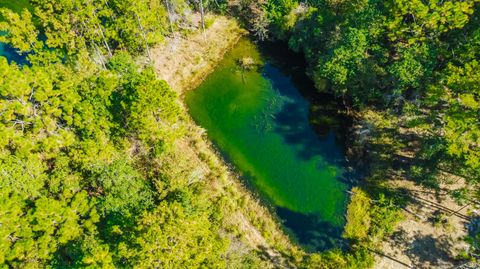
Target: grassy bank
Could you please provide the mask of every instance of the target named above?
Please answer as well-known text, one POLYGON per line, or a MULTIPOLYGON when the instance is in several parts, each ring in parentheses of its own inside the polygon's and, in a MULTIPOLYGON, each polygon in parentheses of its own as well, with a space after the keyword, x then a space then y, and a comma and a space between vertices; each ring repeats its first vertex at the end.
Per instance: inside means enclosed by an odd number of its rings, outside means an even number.
POLYGON ((212 72, 217 63, 222 59, 224 54, 234 45, 236 44, 240 37, 248 33, 234 20, 222 16, 210 15, 206 17, 207 27, 204 31, 198 29, 186 34, 177 34, 172 37, 167 38, 164 43, 156 47, 152 51, 152 57, 154 60, 154 66, 159 77, 167 82, 181 96, 184 91, 196 88, 208 74, 212 72))
MULTIPOLYGON (((211 198, 216 200, 224 214, 223 229, 237 242, 236 247, 252 249, 258 252, 271 267, 278 266, 284 267, 294 266, 304 254, 297 246, 293 245, 271 213, 243 186, 240 179, 228 166, 222 159, 206 136, 204 130, 196 125, 188 116, 188 132, 179 144, 178 154, 190 156, 192 167, 203 167, 205 170, 211 198)), ((185 91, 191 90, 198 86, 208 74, 212 72, 225 53, 246 33, 234 20, 223 17, 209 17, 211 24, 204 32, 200 31, 184 36, 179 36, 169 39, 167 43, 155 48, 152 52, 155 68, 159 77, 167 81, 181 97, 185 91), (214 37, 217 41, 211 42, 214 37)))

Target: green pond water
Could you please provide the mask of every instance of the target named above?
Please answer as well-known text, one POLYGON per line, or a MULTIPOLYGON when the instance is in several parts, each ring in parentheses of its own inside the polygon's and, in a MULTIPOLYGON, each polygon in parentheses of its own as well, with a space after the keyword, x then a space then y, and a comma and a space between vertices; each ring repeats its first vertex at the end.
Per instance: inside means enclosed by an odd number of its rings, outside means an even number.
POLYGON ((206 129, 209 137, 224 155, 225 159, 233 164, 236 169, 244 178, 248 186, 258 193, 268 204, 272 205, 286 230, 301 244, 308 250, 323 250, 342 245, 341 234, 345 223, 344 216, 346 207, 348 183, 352 175, 347 172, 344 150, 344 135, 349 121, 340 114, 341 107, 329 96, 317 93, 311 81, 305 76, 304 63, 301 56, 289 52, 285 46, 277 44, 266 44, 258 46, 245 39, 239 42, 234 49, 229 52, 211 75, 195 90, 188 93, 185 98, 189 112, 196 122, 206 129), (245 70, 239 67, 238 60, 250 56, 259 67, 249 70, 245 70))

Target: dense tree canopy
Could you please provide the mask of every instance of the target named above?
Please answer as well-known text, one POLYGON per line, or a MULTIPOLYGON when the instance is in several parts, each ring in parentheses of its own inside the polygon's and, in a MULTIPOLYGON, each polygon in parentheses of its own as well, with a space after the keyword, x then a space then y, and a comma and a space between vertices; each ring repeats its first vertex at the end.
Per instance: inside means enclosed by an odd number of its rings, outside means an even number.
MULTIPOLYGON (((185 134, 184 112, 178 102, 176 95, 164 81, 158 80, 152 68, 138 65, 132 57, 146 52, 151 44, 158 43, 169 30, 184 22, 177 17, 169 21, 165 1, 137 1, 134 5, 129 1, 118 0, 100 1, 32 1, 28 9, 2 9, 0 27, 3 32, 0 41, 9 44, 28 60, 23 66, 0 56, 0 226, 0 267, 26 268, 119 267, 155 267, 178 268, 204 267, 217 268, 226 266, 225 255, 229 241, 219 234, 221 217, 211 198, 204 195, 201 183, 191 181, 187 171, 176 171, 161 164, 165 158, 171 158, 173 142, 185 134)), ((188 9, 188 4, 171 0, 168 12, 175 17, 178 9, 188 9)), ((177 166, 181 160, 176 157, 177 166)))
MULTIPOLYGON (((8 44, 27 60, 22 64, 0 56, 0 268, 87 267, 121 268, 125 267, 206 268, 228 267, 231 240, 222 231, 221 199, 207 194, 205 183, 194 179, 184 167, 191 161, 174 153, 174 143, 186 133, 185 114, 174 93, 164 81, 158 80, 148 61, 151 46, 163 41, 166 36, 191 31, 193 27, 186 15, 196 10, 202 11, 202 23, 205 28, 204 9, 238 16, 259 39, 274 38, 286 41, 291 49, 303 53, 309 63, 309 73, 319 90, 331 92, 355 111, 375 110, 382 116, 381 123, 397 132, 407 129, 413 132, 418 145, 408 174, 420 182, 438 188, 440 175, 445 173, 466 179, 465 191, 469 200, 478 200, 480 178, 480 0, 313 0, 211 1, 155 0, 108 0, 32 0, 0 2, 0 42, 8 44)), ((345 254, 339 251, 310 255, 297 261, 301 268, 360 268, 369 266, 374 262, 366 247, 359 243, 373 234, 379 237, 393 229, 391 225, 398 216, 390 199, 380 194, 371 199, 360 190, 355 190, 359 198, 350 205, 352 222, 347 226, 344 237, 353 242, 355 252, 345 254), (366 204, 371 211, 362 211, 366 204)), ((240 252, 242 266, 261 267, 258 257, 240 252)))

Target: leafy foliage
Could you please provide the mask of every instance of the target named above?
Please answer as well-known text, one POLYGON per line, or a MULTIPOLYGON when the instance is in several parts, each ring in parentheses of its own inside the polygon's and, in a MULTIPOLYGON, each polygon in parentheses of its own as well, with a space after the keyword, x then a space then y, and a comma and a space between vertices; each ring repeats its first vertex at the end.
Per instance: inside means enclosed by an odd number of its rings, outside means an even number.
MULTIPOLYGON (((345 105, 357 109, 372 126, 366 132, 375 134, 377 140, 370 146, 379 153, 372 169, 386 169, 394 154, 413 141, 417 146, 407 175, 425 185, 438 187, 440 174, 446 172, 464 178, 468 184, 462 196, 478 200, 480 176, 480 31, 479 0, 388 0, 325 0, 305 1, 297 0, 227 1, 139 0, 134 2, 122 0, 32 0, 28 1, 0 1, 0 42, 7 43, 27 58, 27 64, 22 65, 0 58, 0 266, 17 268, 68 267, 226 267, 230 241, 221 232, 222 211, 216 198, 207 195, 205 186, 188 172, 189 160, 174 153, 175 144, 186 132, 185 115, 174 94, 165 82, 157 80, 152 68, 135 63, 134 56, 149 55, 150 47, 161 42, 167 36, 190 27, 185 15, 199 6, 239 15, 259 39, 272 37, 286 40, 293 50, 303 52, 310 63, 310 74, 319 90, 329 91, 344 100, 345 105), (415 138, 405 138, 399 130, 409 130, 415 138)), ((364 268, 374 263, 368 248, 372 242, 390 233, 399 217, 396 204, 382 192, 375 195, 357 189, 348 210, 349 220, 344 236, 355 243, 352 252, 333 251, 309 255, 297 261, 305 268, 364 268)), ((246 266, 260 266, 259 258, 251 252, 238 259, 246 266)))
POLYGON ((355 187, 352 191, 352 200, 349 204, 347 212, 347 216, 348 222, 345 228, 344 233, 345 238, 358 241, 365 240, 368 235, 368 230, 370 229, 371 221, 370 213, 369 212, 371 208, 371 202, 366 193, 361 190, 355 187))
MULTIPOLYGON (((170 268, 195 267, 223 268, 227 266, 228 239, 220 235, 222 214, 214 197, 205 194, 205 185, 191 178, 188 162, 174 151, 175 142, 185 135, 185 112, 178 103, 176 95, 165 82, 157 79, 152 67, 136 64, 133 56, 147 52, 149 45, 161 42, 169 25, 164 1, 137 1, 134 6, 130 1, 32 1, 30 9, 16 10, 2 9, 0 28, 4 33, 0 39, 27 56, 27 64, 21 65, 0 57, 0 207, 0 267, 25 268, 57 267, 61 268, 90 267, 94 268, 143 267, 157 266, 170 268)), ((181 2, 169 6, 172 16, 181 2)), ((252 252, 241 255, 256 256, 252 252)), ((183 8, 188 8, 187 3, 183 2, 183 8)))

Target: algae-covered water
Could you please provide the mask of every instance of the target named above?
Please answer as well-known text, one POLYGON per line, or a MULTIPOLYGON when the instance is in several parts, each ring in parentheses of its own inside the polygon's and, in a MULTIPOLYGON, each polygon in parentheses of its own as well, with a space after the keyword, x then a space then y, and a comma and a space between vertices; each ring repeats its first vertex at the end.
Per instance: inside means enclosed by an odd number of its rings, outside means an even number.
POLYGON ((239 42, 234 49, 229 52, 211 75, 195 90, 188 93, 185 97, 189 112, 197 123, 206 129, 209 137, 249 184, 253 188, 274 207, 285 228, 308 250, 323 250, 339 246, 343 229, 348 176, 343 145, 346 120, 339 111, 341 107, 329 96, 316 93, 311 81, 305 76, 304 64, 300 56, 287 51, 283 45, 267 44, 259 47, 244 39, 239 42), (255 64, 255 68, 242 68, 239 64, 239 59, 251 58, 255 64))

